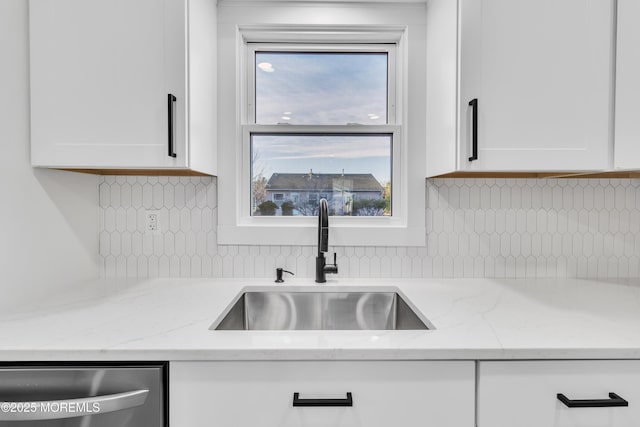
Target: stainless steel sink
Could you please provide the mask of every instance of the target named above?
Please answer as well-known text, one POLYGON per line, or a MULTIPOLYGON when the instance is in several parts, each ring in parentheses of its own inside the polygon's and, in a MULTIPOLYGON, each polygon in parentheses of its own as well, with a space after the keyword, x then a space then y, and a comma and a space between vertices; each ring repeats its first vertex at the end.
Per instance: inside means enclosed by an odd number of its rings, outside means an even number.
POLYGON ((215 330, 419 330, 434 329, 430 322, 417 310, 412 307, 397 291, 339 291, 327 289, 320 291, 301 290, 297 291, 285 290, 251 291, 241 292, 210 329, 215 330))

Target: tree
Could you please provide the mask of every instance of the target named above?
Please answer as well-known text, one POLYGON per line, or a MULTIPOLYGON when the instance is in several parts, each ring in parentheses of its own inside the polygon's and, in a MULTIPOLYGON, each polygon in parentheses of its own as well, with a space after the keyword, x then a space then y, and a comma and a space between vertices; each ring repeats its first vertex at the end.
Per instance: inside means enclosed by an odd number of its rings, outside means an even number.
MULTIPOLYGON (((319 200, 312 199, 308 199, 306 203, 302 202, 295 205, 295 208, 301 216, 318 216, 319 212, 319 200)), ((335 215, 335 208, 334 206, 335 202, 330 198, 327 202, 328 211, 331 215, 335 215)))
POLYGON ((293 215, 294 205, 292 201, 287 200, 281 204, 282 215, 285 216, 291 216, 293 215))
POLYGON ((392 182, 388 181, 384 184, 383 189, 383 200, 385 201, 384 214, 385 215, 390 215, 391 213, 391 183, 392 182))
POLYGON ((255 176, 252 185, 252 193, 253 205, 254 207, 259 205, 265 201, 266 193, 267 180, 263 175, 255 176))
POLYGON ((299 213, 300 215, 305 216, 318 216, 319 206, 318 201, 310 200, 305 203, 301 202, 296 205, 295 208, 299 213))
POLYGON ((356 199, 353 203, 353 208, 356 216, 380 216, 384 214, 384 210, 386 206, 386 201, 383 199, 356 199))
POLYGON ((260 212, 260 215, 265 216, 274 216, 276 211, 278 207, 274 202, 270 201, 264 201, 258 205, 258 208, 260 212))
POLYGON ((260 156, 257 150, 252 153, 252 169, 253 173, 252 186, 251 190, 252 192, 252 207, 254 208, 266 200, 267 180, 264 173, 264 166, 260 160, 260 156))

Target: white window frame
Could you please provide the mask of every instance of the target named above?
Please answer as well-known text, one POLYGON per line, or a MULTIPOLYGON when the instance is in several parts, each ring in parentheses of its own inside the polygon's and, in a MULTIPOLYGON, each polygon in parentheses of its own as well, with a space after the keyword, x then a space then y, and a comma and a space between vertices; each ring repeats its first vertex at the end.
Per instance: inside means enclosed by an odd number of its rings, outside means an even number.
POLYGON ((236 169, 234 213, 228 204, 220 214, 217 239, 220 244, 297 245, 314 245, 316 235, 313 231, 317 225, 316 217, 293 216, 285 217, 251 216, 251 163, 250 140, 252 133, 321 133, 334 132, 338 134, 392 134, 392 216, 366 217, 348 217, 334 216, 330 217, 331 239, 330 244, 338 246, 421 246, 425 244, 424 209, 424 190, 417 196, 423 199, 413 201, 410 207, 408 161, 408 139, 406 133, 406 99, 408 92, 406 77, 408 54, 406 43, 406 26, 363 26, 359 27, 331 26, 249 26, 237 26, 236 46, 238 111, 237 117, 236 169), (392 68, 388 76, 390 83, 387 125, 338 125, 332 126, 286 125, 263 125, 254 123, 253 86, 250 82, 255 72, 252 52, 270 47, 275 50, 308 51, 314 49, 321 51, 370 51, 381 48, 382 44, 390 54, 388 62, 392 68), (265 43, 258 46, 252 43, 265 43))

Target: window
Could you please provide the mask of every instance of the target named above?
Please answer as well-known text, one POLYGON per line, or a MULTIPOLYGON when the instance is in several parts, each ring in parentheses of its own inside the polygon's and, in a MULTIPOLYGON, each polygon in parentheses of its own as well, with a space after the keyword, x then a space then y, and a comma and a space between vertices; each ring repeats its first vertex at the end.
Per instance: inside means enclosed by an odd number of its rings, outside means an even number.
POLYGON ((394 138, 400 130, 396 123, 395 44, 352 45, 348 44, 307 45, 291 43, 285 44, 251 43, 248 48, 249 82, 246 134, 250 154, 251 194, 250 215, 264 216, 259 207, 265 200, 272 200, 280 205, 285 202, 291 216, 316 216, 319 199, 324 198, 328 201, 330 216, 392 216, 394 138), (294 192, 303 196, 296 199, 283 196, 294 192), (276 200, 276 194, 284 197, 276 200))
POLYGON ((330 214, 339 216, 368 215, 376 216, 391 215, 391 178, 392 134, 333 134, 329 135, 307 134, 271 134, 253 133, 251 137, 252 167, 252 199, 251 214, 257 213, 259 204, 272 198, 274 202, 288 201, 294 206, 293 215, 318 215, 316 210, 319 199, 324 198, 328 201, 330 214), (351 201, 356 198, 361 200, 357 210, 351 205, 351 201), (291 192, 286 201, 283 192, 291 192), (299 194, 305 194, 309 195, 300 199, 299 194))
MULTIPOLYGON (((373 9, 355 6, 357 21, 389 21, 389 25, 345 25, 309 23, 308 8, 288 10, 291 23, 245 24, 247 8, 230 6, 221 11, 219 63, 218 218, 217 239, 219 244, 264 245, 316 245, 317 207, 321 197, 330 201, 330 246, 412 246, 425 244, 425 95, 424 28, 422 20, 412 9, 393 16, 388 8, 373 9)), ((271 9, 256 7, 251 20, 279 20, 280 16, 260 13, 271 9)), ((320 9, 335 13, 334 6, 321 5, 320 9)))
POLYGON ((346 51, 316 51, 321 48, 290 45, 286 46, 292 51, 282 51, 283 47, 252 43, 250 53, 254 68, 254 95, 255 101, 254 122, 261 124, 343 125, 351 123, 368 124, 387 124, 389 76, 390 57, 393 53, 393 48, 384 45, 365 47, 330 45, 323 49, 346 49, 346 51))

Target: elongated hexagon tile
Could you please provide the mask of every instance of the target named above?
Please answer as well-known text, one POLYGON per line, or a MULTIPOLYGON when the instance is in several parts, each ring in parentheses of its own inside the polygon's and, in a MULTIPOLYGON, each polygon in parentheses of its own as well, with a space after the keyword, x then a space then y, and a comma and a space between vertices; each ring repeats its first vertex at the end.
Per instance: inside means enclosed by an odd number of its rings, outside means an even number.
MULTIPOLYGON (((421 247, 336 247, 343 277, 595 277, 640 275, 640 180, 616 179, 595 179, 481 179, 427 179, 425 187, 426 245, 421 247)), ((99 254, 104 277, 126 277, 135 272, 137 277, 172 276, 268 276, 277 263, 301 270, 303 277, 313 277, 315 248, 307 246, 218 246, 216 241, 217 217, 217 179, 208 177, 99 177, 97 187, 100 211, 99 254), (161 231, 149 234, 146 230, 146 210, 159 207, 161 231)))

